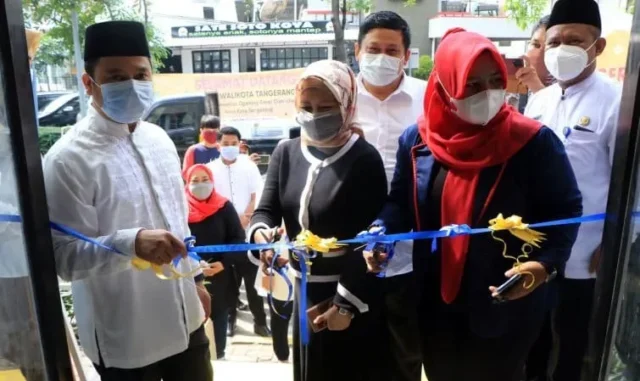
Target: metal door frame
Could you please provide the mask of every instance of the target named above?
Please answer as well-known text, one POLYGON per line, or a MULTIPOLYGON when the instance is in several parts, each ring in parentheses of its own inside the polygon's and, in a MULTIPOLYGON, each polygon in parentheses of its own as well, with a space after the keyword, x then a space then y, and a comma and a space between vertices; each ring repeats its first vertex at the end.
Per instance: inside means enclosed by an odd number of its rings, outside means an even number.
POLYGON ((0 63, 4 80, 4 89, 8 126, 11 132, 11 140, 16 173, 26 250, 30 270, 32 287, 46 374, 49 381, 73 381, 72 371, 65 332, 63 312, 61 304, 54 258, 39 145, 30 74, 28 67, 27 47, 21 0, 3 0, 0 4, 0 63))

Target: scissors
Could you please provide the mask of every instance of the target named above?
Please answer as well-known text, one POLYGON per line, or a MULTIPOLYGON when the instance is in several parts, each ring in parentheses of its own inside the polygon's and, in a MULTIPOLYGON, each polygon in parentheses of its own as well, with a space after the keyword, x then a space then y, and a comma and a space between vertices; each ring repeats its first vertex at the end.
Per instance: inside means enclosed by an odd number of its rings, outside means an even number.
MULTIPOLYGON (((278 228, 276 227, 272 229, 269 229, 272 231, 271 238, 269 238, 261 229, 259 232, 263 239, 269 244, 280 241, 281 237, 281 236, 278 232, 278 228)), ((280 268, 277 263, 277 258, 279 255, 272 249, 264 249, 259 252, 263 253, 267 251, 272 250, 274 251, 274 257, 272 261, 272 263, 273 267, 277 267, 280 268)))

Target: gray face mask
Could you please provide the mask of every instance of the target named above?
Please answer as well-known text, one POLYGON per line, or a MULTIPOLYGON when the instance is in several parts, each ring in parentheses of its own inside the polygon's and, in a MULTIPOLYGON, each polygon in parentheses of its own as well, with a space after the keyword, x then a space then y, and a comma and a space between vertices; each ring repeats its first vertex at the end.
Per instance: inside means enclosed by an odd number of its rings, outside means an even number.
POLYGON ((329 140, 336 136, 342 127, 343 121, 340 111, 333 110, 326 112, 313 114, 303 110, 297 114, 296 120, 304 130, 309 139, 318 142, 324 142, 329 140))

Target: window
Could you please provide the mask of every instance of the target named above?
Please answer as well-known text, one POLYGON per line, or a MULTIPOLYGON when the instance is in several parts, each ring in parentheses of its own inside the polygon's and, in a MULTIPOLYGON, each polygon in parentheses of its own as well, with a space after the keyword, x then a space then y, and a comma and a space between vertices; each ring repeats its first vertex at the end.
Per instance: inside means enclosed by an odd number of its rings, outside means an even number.
POLYGON ((193 52, 193 73, 224 73, 231 72, 230 54, 230 50, 217 50, 215 51, 201 51, 193 52))
POLYGON ((189 128, 199 128, 199 103, 191 101, 187 102, 180 102, 182 103, 163 104, 152 110, 146 120, 147 122, 155 124, 167 131, 189 128))
POLYGON ((239 49, 239 72, 256 72, 256 64, 255 49, 239 49))
POLYGON ((328 48, 324 47, 314 47, 310 48, 275 48, 261 49, 260 56, 261 64, 261 68, 263 71, 299 68, 305 67, 314 62, 321 60, 328 59, 328 48))
POLYGON ((210 20, 214 20, 215 19, 214 8, 212 7, 203 7, 203 11, 204 19, 210 20))

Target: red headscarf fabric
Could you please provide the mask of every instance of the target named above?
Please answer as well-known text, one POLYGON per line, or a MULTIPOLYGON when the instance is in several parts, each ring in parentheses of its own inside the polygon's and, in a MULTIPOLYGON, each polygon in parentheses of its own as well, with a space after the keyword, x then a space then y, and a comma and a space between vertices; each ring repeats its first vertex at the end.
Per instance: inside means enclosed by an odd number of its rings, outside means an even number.
POLYGON ((206 165, 200 164, 196 164, 187 169, 185 176, 186 184, 185 189, 189 206, 189 210, 188 223, 196 223, 200 222, 219 211, 225 205, 228 200, 217 193, 214 189, 210 197, 206 200, 198 200, 191 192, 189 188, 189 182, 192 175, 196 170, 202 170, 206 172, 213 182, 214 180, 212 172, 206 165))
MULTIPOLYGON (((459 118, 452 109, 453 105, 440 87, 439 80, 450 96, 456 99, 463 99, 467 79, 474 63, 481 54, 487 52, 491 54, 498 65, 506 85, 507 69, 500 54, 492 42, 483 36, 457 27, 448 31, 443 38, 435 56, 435 67, 428 82, 424 104, 424 113, 418 122, 419 133, 436 159, 448 169, 442 194, 441 213, 441 225, 462 224, 473 225, 472 216, 474 199, 480 173, 483 169, 505 163, 527 143, 541 129, 541 124, 520 114, 505 103, 496 116, 485 126, 473 125, 459 118)), ((450 303, 454 301, 459 291, 469 243, 469 235, 443 239, 441 248, 442 262, 442 297, 445 302, 450 303)))

